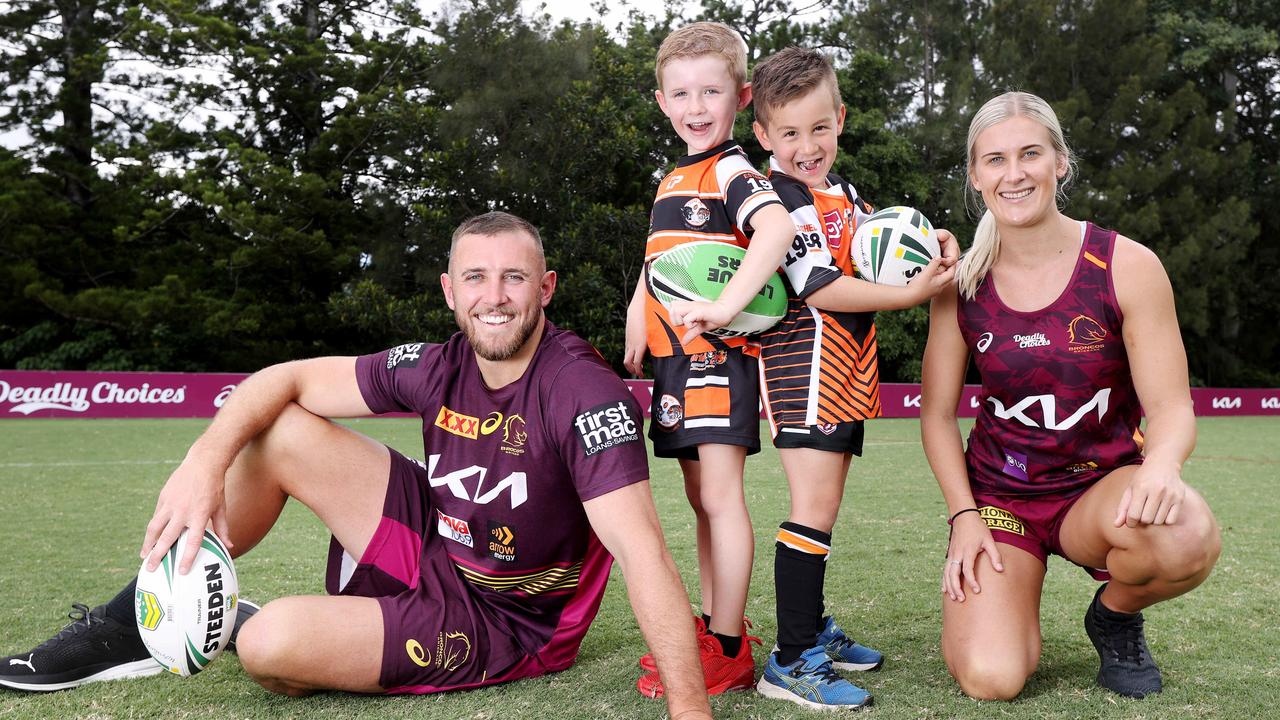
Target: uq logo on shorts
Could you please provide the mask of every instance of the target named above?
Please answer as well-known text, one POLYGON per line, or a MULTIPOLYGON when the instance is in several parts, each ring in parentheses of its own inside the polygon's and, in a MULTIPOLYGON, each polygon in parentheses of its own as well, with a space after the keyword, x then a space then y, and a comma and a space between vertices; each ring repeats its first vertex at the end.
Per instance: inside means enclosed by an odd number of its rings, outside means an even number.
POLYGON ((639 441, 639 425, 632 417, 624 400, 596 406, 576 416, 574 420, 574 426, 579 440, 584 450, 584 456, 589 457, 601 451, 624 444, 639 441))

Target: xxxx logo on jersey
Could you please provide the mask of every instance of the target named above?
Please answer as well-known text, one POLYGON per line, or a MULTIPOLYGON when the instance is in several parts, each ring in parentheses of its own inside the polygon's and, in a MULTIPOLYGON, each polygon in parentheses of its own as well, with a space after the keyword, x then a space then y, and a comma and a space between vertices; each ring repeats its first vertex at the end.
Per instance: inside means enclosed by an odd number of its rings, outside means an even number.
POLYGON ((505 416, 499 411, 490 412, 483 421, 478 417, 459 412, 442 405, 435 420, 434 425, 454 435, 474 440, 483 435, 490 435, 503 426, 503 419, 507 420, 504 436, 504 442, 514 448, 519 448, 528 440, 523 418, 518 415, 505 416))

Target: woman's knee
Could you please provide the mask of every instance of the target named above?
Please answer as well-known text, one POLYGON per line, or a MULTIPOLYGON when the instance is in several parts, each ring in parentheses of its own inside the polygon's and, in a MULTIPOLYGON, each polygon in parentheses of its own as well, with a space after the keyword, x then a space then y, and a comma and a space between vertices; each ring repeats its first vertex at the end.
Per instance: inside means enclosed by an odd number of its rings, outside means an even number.
POLYGON ((948 659, 949 670, 965 694, 973 699, 1007 701, 1015 699, 1019 695, 1035 668, 1035 664, 1009 657, 996 657, 988 654, 968 657, 961 660, 948 659))
POLYGON ((1179 581, 1206 576, 1218 559, 1221 548, 1220 532, 1214 516, 1202 499, 1195 495, 1195 501, 1188 503, 1179 522, 1171 526, 1152 526, 1153 536, 1152 561, 1160 578, 1167 581, 1179 581))

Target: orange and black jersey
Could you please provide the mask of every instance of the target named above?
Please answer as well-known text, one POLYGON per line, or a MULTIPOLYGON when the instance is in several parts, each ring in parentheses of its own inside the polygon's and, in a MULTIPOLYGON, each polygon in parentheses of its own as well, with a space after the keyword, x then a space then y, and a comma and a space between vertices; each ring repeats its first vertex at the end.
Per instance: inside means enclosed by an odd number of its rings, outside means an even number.
MULTIPOLYGON (((651 214, 650 230, 646 246, 646 262, 676 246, 693 241, 716 241, 747 247, 752 231, 751 218, 759 209, 780 202, 769 181, 753 167, 740 147, 729 140, 710 150, 680 159, 674 170, 661 180, 651 214)), ((684 345, 679 342, 686 329, 672 326, 668 312, 651 293, 647 291, 645 317, 648 349, 651 355, 659 357, 713 352, 747 344, 746 338, 725 338, 703 335, 684 345)))
POLYGON ((873 212, 851 185, 832 173, 827 189, 814 190, 782 172, 772 158, 769 178, 796 226, 796 235, 782 267, 788 294, 788 313, 776 327, 760 336, 762 392, 774 435, 780 426, 835 424, 880 416, 876 334, 872 312, 849 313, 820 310, 805 303, 805 298, 843 275, 856 276, 851 256, 852 237, 858 225, 873 212))

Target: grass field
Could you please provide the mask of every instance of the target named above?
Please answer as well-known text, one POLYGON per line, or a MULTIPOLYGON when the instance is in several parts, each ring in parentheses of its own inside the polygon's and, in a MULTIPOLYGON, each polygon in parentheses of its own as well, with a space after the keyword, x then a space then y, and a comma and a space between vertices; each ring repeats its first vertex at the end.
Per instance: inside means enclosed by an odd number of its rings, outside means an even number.
MULTIPOLYGON (((1043 607, 1044 653, 1039 671, 1018 701, 1010 704, 978 703, 964 698, 948 676, 939 654, 939 575, 946 538, 945 510, 919 445, 916 421, 882 420, 869 425, 866 457, 854 464, 827 578, 827 604, 853 636, 887 654, 884 670, 852 678, 876 695, 876 705, 863 713, 880 718, 1275 718, 1280 701, 1280 614, 1276 610, 1280 556, 1280 419, 1270 418, 1201 418, 1199 448, 1185 468, 1185 478, 1205 495, 1221 523, 1224 549, 1215 573, 1194 593, 1147 610, 1149 640, 1165 674, 1165 693, 1139 702, 1119 698, 1093 685, 1097 659, 1080 622, 1095 585, 1084 573, 1058 558, 1050 562, 1043 607)), ((60 628, 72 601, 95 605, 112 596, 136 570, 136 552, 157 492, 205 421, 6 420, 0 423, 0 656, 26 650, 60 628)), ((472 692, 420 697, 377 698, 330 694, 295 701, 271 695, 250 680, 230 653, 194 679, 160 676, 43 695, 0 691, 0 718, 476 718, 664 718, 665 705, 640 698, 633 688, 644 646, 626 602, 623 582, 616 576, 575 667, 558 675, 472 692)), ((293 502, 272 534, 238 565, 243 595, 263 601, 283 595, 321 592, 327 533, 308 511, 293 502)), ((767 646, 773 642, 772 535, 788 508, 777 455, 770 447, 749 462, 747 484, 756 533, 757 563, 748 611, 767 646)), ((654 491, 674 555, 694 596, 697 591, 692 525, 674 461, 653 463, 654 491)), ((717 717, 750 718, 814 717, 809 711, 740 691, 713 699, 717 717)), ((357 429, 416 455, 422 448, 417 422, 394 420, 354 421, 357 429)))

